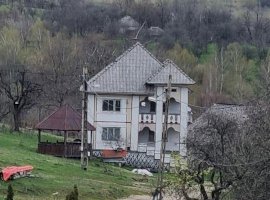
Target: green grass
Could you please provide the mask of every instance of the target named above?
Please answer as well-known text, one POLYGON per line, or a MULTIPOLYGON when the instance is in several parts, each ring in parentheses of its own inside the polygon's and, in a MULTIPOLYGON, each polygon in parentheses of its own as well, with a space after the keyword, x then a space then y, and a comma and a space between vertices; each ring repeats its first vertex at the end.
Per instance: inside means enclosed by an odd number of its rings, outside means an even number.
MULTIPOLYGON (((33 165, 34 169, 32 173, 35 177, 29 178, 22 178, 6 182, 0 181, 0 199, 5 199, 7 188, 9 183, 11 183, 15 192, 15 200, 27 199, 32 200, 36 199, 40 200, 51 199, 65 199, 65 197, 73 188, 75 183, 78 187, 80 200, 95 200, 115 199, 133 194, 144 194, 150 192, 152 179, 147 183, 139 183, 135 182, 132 178, 139 178, 139 175, 132 174, 129 170, 102 163, 97 160, 91 161, 88 170, 84 171, 80 169, 80 164, 79 160, 73 160, 53 157, 36 153, 37 143, 37 135, 33 133, 10 133, 0 130, 0 168, 3 167, 13 165, 33 165), (53 198, 52 193, 59 192, 57 198, 53 198), (110 172, 105 172, 105 167, 108 168, 110 172)), ((42 137, 42 139, 46 138, 51 139, 56 137, 48 135, 42 137)))

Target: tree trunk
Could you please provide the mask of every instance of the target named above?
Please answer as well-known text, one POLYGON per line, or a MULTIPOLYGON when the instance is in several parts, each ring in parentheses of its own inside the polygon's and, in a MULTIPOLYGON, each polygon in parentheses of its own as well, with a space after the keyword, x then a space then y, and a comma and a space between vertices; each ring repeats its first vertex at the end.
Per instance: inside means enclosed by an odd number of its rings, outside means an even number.
POLYGON ((208 196, 204 186, 203 184, 200 184, 200 191, 202 195, 204 200, 208 200, 208 196))
POLYGON ((13 115, 14 125, 13 130, 17 132, 19 132, 20 124, 20 113, 18 109, 18 105, 15 105, 14 103, 14 108, 13 115))

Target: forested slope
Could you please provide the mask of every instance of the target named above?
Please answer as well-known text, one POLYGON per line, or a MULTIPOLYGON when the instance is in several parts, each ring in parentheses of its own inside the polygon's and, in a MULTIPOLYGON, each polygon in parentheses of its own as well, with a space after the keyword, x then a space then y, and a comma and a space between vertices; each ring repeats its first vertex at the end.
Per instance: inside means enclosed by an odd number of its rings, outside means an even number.
POLYGON ((270 52, 269 52, 270 34, 269 2, 264 0, 226 1, 192 0, 160 0, 152 1, 114 0, 110 2, 81 0, 54 0, 40 1, 34 0, 16 1, 1 0, 0 6, 0 118, 27 123, 26 125, 32 125, 47 112, 67 102, 71 103, 75 108, 80 108, 80 99, 79 88, 81 81, 82 66, 87 66, 91 77, 95 74, 134 43, 138 40, 160 59, 170 58, 195 80, 197 84, 192 88, 191 104, 204 107, 216 102, 231 103, 245 103, 259 95, 263 94, 269 83, 270 52), (128 14, 142 26, 142 31, 120 32, 119 20, 128 14), (157 36, 149 34, 149 27, 159 27, 165 31, 157 36), (134 39, 138 32, 138 39, 134 39))

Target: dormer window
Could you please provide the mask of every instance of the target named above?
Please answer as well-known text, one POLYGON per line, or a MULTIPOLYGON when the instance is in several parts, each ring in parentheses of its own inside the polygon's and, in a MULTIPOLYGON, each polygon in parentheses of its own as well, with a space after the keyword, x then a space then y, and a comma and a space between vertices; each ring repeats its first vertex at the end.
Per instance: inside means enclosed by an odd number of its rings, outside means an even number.
POLYGON ((104 111, 115 111, 119 112, 121 108, 121 101, 119 100, 113 99, 109 99, 111 100, 103 100, 102 109, 104 111))

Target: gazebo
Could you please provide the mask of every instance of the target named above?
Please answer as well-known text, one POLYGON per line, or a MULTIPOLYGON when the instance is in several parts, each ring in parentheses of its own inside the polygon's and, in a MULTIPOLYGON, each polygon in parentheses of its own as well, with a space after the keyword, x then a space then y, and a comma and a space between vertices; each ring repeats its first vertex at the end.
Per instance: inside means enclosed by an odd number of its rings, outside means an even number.
MULTIPOLYGON (((81 132, 81 128, 82 120, 81 114, 74 110, 70 105, 67 104, 59 108, 37 124, 35 128, 38 130, 38 153, 47 154, 57 156, 61 156, 69 158, 79 158, 81 151, 80 152, 81 140, 70 142, 68 142, 68 133, 73 132, 81 132), (41 131, 55 131, 64 133, 64 142, 54 142, 42 141, 41 135, 41 131)), ((91 136, 93 131, 95 131, 95 127, 88 123, 87 124, 87 131, 91 131, 91 136)))

